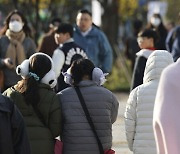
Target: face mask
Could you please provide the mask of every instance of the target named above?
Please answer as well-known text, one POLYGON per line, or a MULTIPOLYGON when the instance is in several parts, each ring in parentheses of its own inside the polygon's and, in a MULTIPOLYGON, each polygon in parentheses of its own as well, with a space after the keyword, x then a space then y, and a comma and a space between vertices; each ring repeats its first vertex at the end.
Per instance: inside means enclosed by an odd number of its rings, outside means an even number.
POLYGON ((159 18, 152 17, 151 20, 151 24, 156 27, 158 27, 160 25, 161 21, 159 18))
POLYGON ((13 21, 9 23, 9 29, 14 32, 20 32, 22 30, 23 26, 23 24, 21 22, 17 21, 13 21))

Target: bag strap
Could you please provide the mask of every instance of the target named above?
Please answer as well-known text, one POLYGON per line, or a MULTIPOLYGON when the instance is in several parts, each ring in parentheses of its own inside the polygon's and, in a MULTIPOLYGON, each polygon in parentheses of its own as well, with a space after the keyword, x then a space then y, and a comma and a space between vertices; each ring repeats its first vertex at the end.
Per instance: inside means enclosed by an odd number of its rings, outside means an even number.
POLYGON ((79 98, 80 102, 85 114, 89 124, 97 140, 98 145, 100 153, 100 154, 104 154, 103 146, 102 145, 100 140, 98 136, 93 122, 90 115, 86 105, 84 99, 80 90, 79 87, 75 87, 76 92, 79 98))

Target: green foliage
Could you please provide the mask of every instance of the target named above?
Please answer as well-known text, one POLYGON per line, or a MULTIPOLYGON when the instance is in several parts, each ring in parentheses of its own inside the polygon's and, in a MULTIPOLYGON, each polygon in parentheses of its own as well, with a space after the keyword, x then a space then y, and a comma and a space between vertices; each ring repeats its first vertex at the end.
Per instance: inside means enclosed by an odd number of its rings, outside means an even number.
POLYGON ((160 1, 164 1, 168 3, 168 5, 167 18, 171 20, 172 21, 178 22, 178 13, 180 12, 180 8, 177 6, 180 6, 180 1, 178 0, 162 0, 160 1))
MULTIPOLYGON (((113 64, 112 73, 108 76, 107 77, 107 82, 105 83, 105 87, 110 90, 113 91, 129 91, 130 86, 128 81, 122 68, 122 66, 120 66, 118 61, 118 59, 114 65, 113 64)), ((130 69, 130 63, 127 59, 126 61, 128 68, 128 72, 130 69)))
POLYGON ((137 9, 138 5, 138 1, 136 0, 119 0, 119 14, 123 19, 127 19, 128 18, 134 14, 136 9, 137 9))

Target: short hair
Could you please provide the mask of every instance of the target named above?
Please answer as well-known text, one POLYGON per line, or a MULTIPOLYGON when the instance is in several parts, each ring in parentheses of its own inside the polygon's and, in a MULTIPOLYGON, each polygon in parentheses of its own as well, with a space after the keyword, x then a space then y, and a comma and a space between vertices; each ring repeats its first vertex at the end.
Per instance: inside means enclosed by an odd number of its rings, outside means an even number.
POLYGON ((87 14, 92 17, 92 13, 86 9, 82 9, 78 11, 78 15, 79 13, 86 14, 87 14))
POLYGON ((158 39, 158 35, 156 31, 152 29, 145 29, 143 30, 138 33, 138 37, 144 37, 151 38, 155 41, 153 42, 156 43, 158 39))
POLYGON ((54 32, 57 33, 61 33, 66 34, 64 33, 69 33, 72 38, 73 36, 73 26, 71 24, 67 23, 61 23, 58 27, 56 31, 54 32))

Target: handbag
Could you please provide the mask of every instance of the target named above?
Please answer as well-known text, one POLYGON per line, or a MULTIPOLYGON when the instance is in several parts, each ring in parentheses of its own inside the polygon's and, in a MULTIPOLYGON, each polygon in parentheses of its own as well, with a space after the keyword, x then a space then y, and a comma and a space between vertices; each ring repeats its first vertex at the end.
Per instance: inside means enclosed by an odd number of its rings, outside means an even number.
POLYGON ((54 153, 57 154, 62 154, 63 150, 63 142, 58 139, 57 138, 55 142, 54 153))
POLYGON ((115 151, 111 149, 107 149, 109 150, 105 150, 104 153, 105 154, 115 154, 115 151))
POLYGON ((96 138, 98 145, 100 153, 101 154, 115 154, 115 151, 111 149, 108 149, 104 151, 103 148, 103 147, 100 140, 98 136, 93 122, 91 118, 88 110, 83 97, 81 92, 79 88, 80 87, 75 87, 75 90, 77 94, 80 101, 82 107, 84 111, 85 115, 92 130, 96 138))
MULTIPOLYGON (((58 139, 55 139, 54 154, 62 154, 63 152, 63 142, 58 139)), ((32 106, 36 114, 41 121, 44 125, 45 126, 47 127, 45 122, 42 116, 42 115, 37 108, 33 105, 32 106)))

